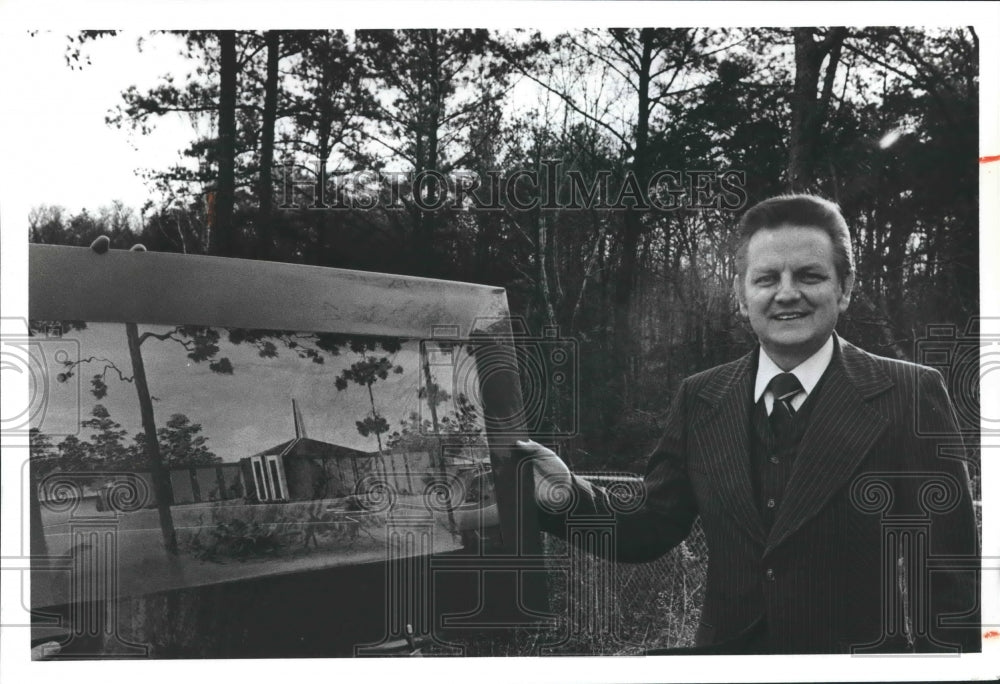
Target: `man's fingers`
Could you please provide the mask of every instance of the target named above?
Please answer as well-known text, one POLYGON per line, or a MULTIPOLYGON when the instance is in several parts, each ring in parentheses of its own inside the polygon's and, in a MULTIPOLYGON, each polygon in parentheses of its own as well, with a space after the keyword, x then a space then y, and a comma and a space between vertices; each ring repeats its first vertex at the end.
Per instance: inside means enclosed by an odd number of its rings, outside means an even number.
POLYGON ((91 243, 90 247, 96 254, 103 254, 107 252, 110 246, 110 240, 108 236, 104 235, 100 235, 91 243))
POLYGON ((551 450, 542 445, 537 443, 529 439, 527 440, 516 440, 516 445, 531 457, 557 457, 554 451, 551 450))

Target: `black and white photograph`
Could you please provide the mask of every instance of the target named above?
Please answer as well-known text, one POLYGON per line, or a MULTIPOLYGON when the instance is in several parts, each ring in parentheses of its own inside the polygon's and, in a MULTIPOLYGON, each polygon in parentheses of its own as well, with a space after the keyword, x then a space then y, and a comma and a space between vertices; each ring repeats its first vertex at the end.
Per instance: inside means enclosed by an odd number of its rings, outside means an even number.
POLYGON ((995 310, 1000 188, 1000 3, 588 3, 345 3, 342 11, 300 3, 241 11, 235 3, 150 3, 149 12, 26 11, 0 29, 2 88, 3 386, 3 667, 39 679, 124 674, 167 681, 189 676, 306 677, 328 663, 344 676, 423 676, 536 681, 963 679, 1000 676, 1000 576, 995 468, 1000 312, 995 310))

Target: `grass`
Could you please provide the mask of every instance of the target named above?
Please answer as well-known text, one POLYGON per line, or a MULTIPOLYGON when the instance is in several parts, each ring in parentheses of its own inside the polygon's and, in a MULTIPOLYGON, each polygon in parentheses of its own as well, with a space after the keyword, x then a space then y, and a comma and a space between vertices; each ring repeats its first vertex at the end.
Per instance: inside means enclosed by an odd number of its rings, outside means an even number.
POLYGON ((467 656, 616 655, 640 655, 650 649, 693 645, 704 595, 707 552, 701 527, 697 525, 688 540, 665 556, 653 562, 640 564, 613 563, 568 546, 563 540, 545 535, 546 555, 550 560, 548 577, 550 608, 557 618, 555 627, 514 630, 500 638, 495 635, 467 640, 461 643, 467 656))

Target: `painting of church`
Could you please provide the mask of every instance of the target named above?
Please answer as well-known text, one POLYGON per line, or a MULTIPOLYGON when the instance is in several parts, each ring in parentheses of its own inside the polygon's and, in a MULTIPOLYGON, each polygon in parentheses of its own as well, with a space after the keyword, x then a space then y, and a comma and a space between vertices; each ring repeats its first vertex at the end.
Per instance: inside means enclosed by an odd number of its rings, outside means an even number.
POLYGON ((377 478, 388 482, 400 493, 420 492, 425 484, 421 475, 429 471, 429 456, 424 453, 395 454, 363 451, 344 446, 309 438, 298 407, 293 399, 295 434, 293 438, 240 460, 244 481, 248 484, 247 498, 248 502, 267 503, 347 497, 357 492, 361 483, 377 478))

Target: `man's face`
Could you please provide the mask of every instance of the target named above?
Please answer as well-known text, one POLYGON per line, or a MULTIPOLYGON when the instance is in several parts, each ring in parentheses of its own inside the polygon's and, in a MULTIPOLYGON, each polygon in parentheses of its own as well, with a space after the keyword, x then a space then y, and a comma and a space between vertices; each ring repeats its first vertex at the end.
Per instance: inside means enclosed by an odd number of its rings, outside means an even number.
POLYGON ((853 277, 841 284, 835 269, 833 245, 829 235, 818 227, 786 226, 781 228, 760 230, 751 237, 748 245, 746 274, 734 283, 742 314, 748 317, 751 325, 765 351, 784 370, 789 370, 808 358, 822 346, 833 331, 840 313, 846 310, 849 303, 853 277))

